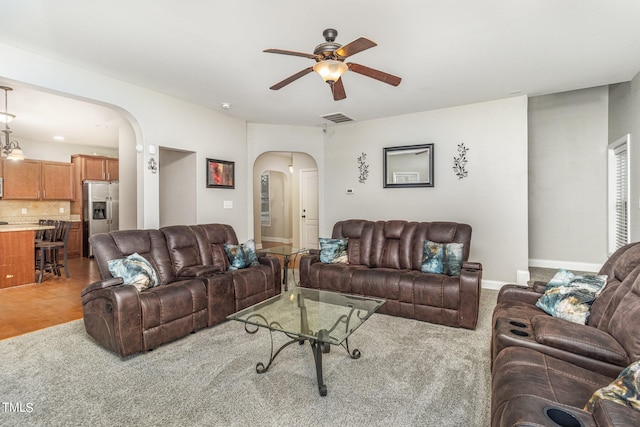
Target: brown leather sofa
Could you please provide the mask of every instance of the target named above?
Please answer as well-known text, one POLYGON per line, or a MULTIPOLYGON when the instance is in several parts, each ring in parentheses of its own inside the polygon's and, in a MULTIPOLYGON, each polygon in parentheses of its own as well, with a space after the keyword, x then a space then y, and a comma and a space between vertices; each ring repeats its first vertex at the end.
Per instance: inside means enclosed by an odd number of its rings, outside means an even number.
POLYGON ((607 283, 602 293, 594 302, 586 325, 577 324, 550 316, 534 305, 544 290, 538 285, 538 289, 518 287, 514 285, 505 286, 501 289, 493 315, 492 358, 495 358, 505 347, 516 346, 527 347, 600 373, 607 375, 615 375, 632 362, 640 358, 640 341, 635 330, 629 326, 634 323, 635 309, 629 305, 634 293, 640 291, 640 282, 636 280, 640 274, 640 244, 632 243, 615 252, 598 273, 607 276, 607 283))
POLYGON ((482 273, 482 264, 468 261, 472 229, 469 225, 450 222, 412 222, 396 220, 386 221, 346 220, 335 223, 332 233, 332 238, 348 238, 348 264, 321 263, 318 251, 300 258, 300 286, 387 299, 378 312, 445 325, 475 329, 477 323, 482 273), (463 243, 463 266, 460 276, 453 276, 421 272, 425 240, 441 243, 463 243))
POLYGON ((611 383, 623 369, 640 358, 640 343, 635 325, 640 317, 640 243, 632 243, 616 251, 603 266, 599 273, 608 277, 604 291, 594 300, 586 326, 552 317, 536 307, 535 303, 544 290, 544 284, 538 283, 529 289, 512 285, 503 287, 499 294, 493 318, 492 353, 492 426, 615 426, 640 425, 640 412, 610 401, 602 401, 596 404, 592 414, 582 409, 595 391, 611 383))
POLYGON ((88 285, 81 293, 84 323, 87 332, 100 345, 124 357, 138 352, 147 351, 206 327, 221 323, 229 314, 281 293, 280 263, 277 257, 263 256, 258 257, 259 265, 229 272, 229 261, 224 250, 224 244, 239 244, 232 226, 220 224, 188 225, 164 227, 158 230, 126 230, 94 235, 90 240, 102 280, 88 285), (113 278, 108 268, 108 261, 126 257, 136 252, 149 261, 159 275, 160 285, 140 292, 132 285, 123 285, 123 278, 113 278))
POLYGON ((610 384, 616 377, 601 374, 525 347, 510 347, 503 350, 495 359, 492 372, 491 427, 608 427, 612 426, 623 427, 640 426, 640 411, 608 400, 601 400, 596 403, 592 412, 586 411, 584 407, 595 391, 610 384))

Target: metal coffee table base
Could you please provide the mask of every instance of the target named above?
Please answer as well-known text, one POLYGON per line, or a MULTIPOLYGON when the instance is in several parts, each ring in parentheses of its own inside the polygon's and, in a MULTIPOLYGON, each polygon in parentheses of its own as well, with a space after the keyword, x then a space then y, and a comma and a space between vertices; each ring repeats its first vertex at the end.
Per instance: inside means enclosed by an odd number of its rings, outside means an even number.
MULTIPOLYGON (((269 361, 266 366, 261 362, 256 363, 256 373, 261 374, 267 372, 273 362, 279 353, 286 347, 294 343, 298 343, 299 345, 303 345, 305 341, 309 341, 314 357, 316 368, 317 380, 319 392, 321 396, 327 396, 327 388, 323 381, 322 360, 322 353, 330 353, 331 344, 327 343, 325 339, 329 334, 327 330, 320 330, 318 333, 318 339, 314 339, 297 337, 284 333, 292 339, 284 344, 274 353, 273 340, 273 331, 269 329, 271 341, 271 353, 269 361)), ((350 351, 347 337, 340 345, 347 351, 350 358, 355 359, 359 359, 361 355, 360 351, 357 349, 350 351)), ((255 334, 260 328, 256 326, 255 329, 250 329, 249 324, 245 324, 245 331, 251 334, 255 334)))

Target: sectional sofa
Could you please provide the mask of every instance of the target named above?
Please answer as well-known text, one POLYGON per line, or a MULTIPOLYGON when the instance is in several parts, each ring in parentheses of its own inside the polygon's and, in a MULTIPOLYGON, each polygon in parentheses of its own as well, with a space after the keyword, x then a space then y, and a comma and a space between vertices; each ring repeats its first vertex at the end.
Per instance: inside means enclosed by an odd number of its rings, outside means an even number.
POLYGON ((398 220, 376 221, 354 219, 337 222, 333 228, 332 239, 346 239, 346 263, 335 263, 321 262, 321 255, 317 250, 300 258, 300 286, 387 299, 379 313, 405 317, 450 326, 475 329, 477 323, 482 274, 482 264, 468 261, 472 229, 469 225, 450 222, 414 222, 398 220), (461 259, 462 264, 459 274, 451 275, 422 271, 425 255, 425 241, 441 244, 460 244, 462 248, 461 259))
POLYGON ((542 295, 546 287, 539 283, 531 287, 506 286, 501 289, 493 317, 492 352, 492 427, 518 426, 622 426, 640 425, 640 407, 633 408, 617 396, 624 395, 637 399, 635 387, 640 386, 640 378, 632 371, 638 368, 637 362, 640 358, 640 336, 637 330, 637 321, 640 317, 640 243, 634 243, 621 248, 612 255, 598 273, 607 277, 603 292, 594 299, 586 325, 575 323, 548 315, 536 306, 536 302, 542 295))
POLYGON ((229 270, 230 262, 224 244, 238 246, 237 236, 231 226, 220 224, 188 225, 164 227, 158 230, 126 230, 94 235, 89 239, 102 279, 87 286, 81 293, 84 323, 87 333, 99 344, 123 357, 150 350, 203 328, 221 323, 228 315, 281 293, 281 269, 279 259, 271 256, 257 256, 257 261, 245 268, 229 270), (131 259, 134 254, 141 255, 157 274, 158 282, 156 286, 141 290, 131 285, 125 285, 122 277, 113 277, 109 268, 110 261, 131 259))

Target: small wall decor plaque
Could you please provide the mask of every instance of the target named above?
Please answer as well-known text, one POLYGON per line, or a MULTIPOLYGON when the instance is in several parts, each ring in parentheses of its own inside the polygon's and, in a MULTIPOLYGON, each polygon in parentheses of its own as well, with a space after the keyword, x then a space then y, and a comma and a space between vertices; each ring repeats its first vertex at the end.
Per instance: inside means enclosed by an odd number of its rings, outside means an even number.
POLYGON ((459 147, 457 149, 459 155, 456 157, 454 157, 454 162, 453 169, 458 178, 462 179, 468 176, 468 172, 466 166, 468 161, 466 155, 469 148, 465 147, 463 142, 457 146, 459 147))
POLYGON ((369 166, 366 162, 366 153, 363 152, 362 155, 357 158, 359 173, 359 182, 362 183, 366 183, 369 173, 369 169, 368 171, 369 166))

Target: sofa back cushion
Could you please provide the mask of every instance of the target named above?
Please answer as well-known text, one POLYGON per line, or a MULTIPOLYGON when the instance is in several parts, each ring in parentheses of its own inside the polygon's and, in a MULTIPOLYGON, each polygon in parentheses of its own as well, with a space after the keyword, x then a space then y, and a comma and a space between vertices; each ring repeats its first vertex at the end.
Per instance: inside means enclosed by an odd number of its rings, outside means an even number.
POLYGON ((611 336, 617 340, 626 351, 630 361, 640 360, 640 336, 637 329, 637 321, 640 317, 640 277, 634 281, 631 288, 624 298, 619 307, 612 316, 608 325, 608 330, 611 336))
POLYGON ((146 259, 152 266, 158 274, 161 286, 176 280, 171 260, 164 235, 160 230, 119 230, 108 233, 95 234, 89 238, 102 280, 113 277, 108 269, 108 261, 126 257, 132 254, 137 253, 146 259))
POLYGON ((339 221, 334 225, 332 233, 332 238, 337 239, 347 238, 348 242, 347 246, 348 264, 361 265, 369 266, 371 254, 373 229, 375 224, 371 221, 354 219, 352 220, 339 221))
POLYGON ((594 302, 591 309, 590 318, 588 324, 602 330, 609 332, 609 323, 621 304, 625 304, 624 300, 634 284, 636 280, 640 275, 640 265, 639 265, 620 282, 615 279, 606 285, 603 291, 594 302))
POLYGON ((229 267, 230 263, 224 248, 224 244, 238 245, 238 241, 235 232, 231 226, 226 224, 203 224, 190 226, 193 230, 196 236, 202 259, 203 265, 212 265, 220 267, 220 271, 227 271, 229 267))
POLYGON ((462 261, 468 261, 469 257, 472 229, 470 225, 451 222, 419 222, 417 225, 413 239, 411 253, 411 269, 420 270, 423 262, 424 242, 428 241, 440 243, 461 243, 463 246, 462 261))
POLYGON ((166 240, 169 253, 173 265, 174 271, 177 276, 186 268, 204 264, 201 255, 196 234, 190 226, 186 225, 177 225, 160 228, 160 230, 164 235, 166 240))
MULTIPOLYGON (((412 245, 415 232, 418 223, 398 220, 393 220, 389 221, 379 221, 375 222, 373 232, 370 266, 375 268, 412 269, 412 245)), ((422 254, 423 247, 419 250, 422 254)))

